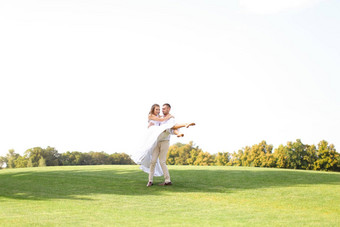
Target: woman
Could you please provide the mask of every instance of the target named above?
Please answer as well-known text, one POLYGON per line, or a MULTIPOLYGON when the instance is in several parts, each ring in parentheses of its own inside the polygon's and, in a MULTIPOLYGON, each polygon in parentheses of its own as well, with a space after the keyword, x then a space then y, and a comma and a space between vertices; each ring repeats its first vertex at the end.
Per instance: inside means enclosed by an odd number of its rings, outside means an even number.
MULTIPOLYGON (((151 108, 148 118, 149 125, 147 131, 146 136, 144 140, 144 143, 139 150, 138 157, 134 158, 135 162, 140 165, 140 169, 147 173, 151 172, 150 171, 150 166, 152 157, 152 153, 157 143, 157 139, 160 134, 166 130, 170 130, 179 137, 183 137, 184 134, 179 133, 178 129, 183 127, 187 127, 195 125, 195 123, 183 124, 176 124, 174 120, 172 115, 168 114, 165 118, 160 116, 160 107, 158 104, 154 104, 151 108)), ((159 161, 158 159, 156 164, 154 176, 162 176, 163 172, 160 165, 159 161)))

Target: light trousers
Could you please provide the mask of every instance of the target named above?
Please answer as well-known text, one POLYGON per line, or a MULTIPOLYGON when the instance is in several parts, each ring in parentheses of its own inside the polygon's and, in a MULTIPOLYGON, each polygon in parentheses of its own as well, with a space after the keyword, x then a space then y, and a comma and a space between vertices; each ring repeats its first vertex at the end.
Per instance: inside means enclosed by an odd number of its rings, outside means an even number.
POLYGON ((160 164, 164 174, 165 181, 166 183, 171 182, 169 172, 167 167, 166 164, 167 153, 169 148, 169 141, 167 140, 163 141, 159 141, 153 151, 152 156, 151 164, 150 166, 149 181, 153 182, 153 178, 155 170, 155 167, 157 162, 157 158, 159 158, 160 164))

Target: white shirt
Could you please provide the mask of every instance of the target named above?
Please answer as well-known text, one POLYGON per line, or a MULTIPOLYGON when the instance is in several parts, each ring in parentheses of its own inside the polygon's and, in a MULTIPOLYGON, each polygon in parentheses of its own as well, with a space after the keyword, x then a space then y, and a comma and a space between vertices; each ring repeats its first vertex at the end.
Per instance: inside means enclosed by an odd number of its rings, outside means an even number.
MULTIPOLYGON (((159 141, 169 141, 170 139, 170 135, 173 134, 173 130, 172 129, 168 129, 166 130, 159 135, 158 140, 159 141)), ((175 120, 173 117, 165 121, 161 122, 160 121, 160 125, 165 124, 165 123, 173 121, 174 125, 175 124, 175 120)))

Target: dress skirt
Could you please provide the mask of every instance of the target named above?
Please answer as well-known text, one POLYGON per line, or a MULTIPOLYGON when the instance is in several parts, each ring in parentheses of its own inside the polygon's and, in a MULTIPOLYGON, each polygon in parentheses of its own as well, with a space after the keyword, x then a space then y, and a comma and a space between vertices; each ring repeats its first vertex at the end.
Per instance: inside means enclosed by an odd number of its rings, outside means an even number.
MULTIPOLYGON (((140 169, 147 173, 150 173, 150 166, 152 158, 152 153, 157 144, 158 138, 162 132, 166 131, 168 132, 165 132, 170 134, 171 128, 175 125, 175 121, 174 118, 170 118, 167 122, 159 126, 152 126, 148 128, 145 136, 144 143, 138 150, 137 154, 133 159, 136 163, 136 164, 140 165, 140 169)), ((156 163, 154 176, 162 176, 163 172, 160 165, 159 159, 157 159, 157 163, 156 163)))

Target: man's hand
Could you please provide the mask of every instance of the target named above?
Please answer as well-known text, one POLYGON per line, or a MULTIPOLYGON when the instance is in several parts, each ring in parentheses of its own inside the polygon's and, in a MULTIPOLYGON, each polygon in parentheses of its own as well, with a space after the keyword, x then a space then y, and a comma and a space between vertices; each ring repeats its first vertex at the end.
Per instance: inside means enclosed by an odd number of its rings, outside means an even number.
POLYGON ((152 123, 151 121, 148 126, 148 128, 154 125, 153 121, 152 123))

